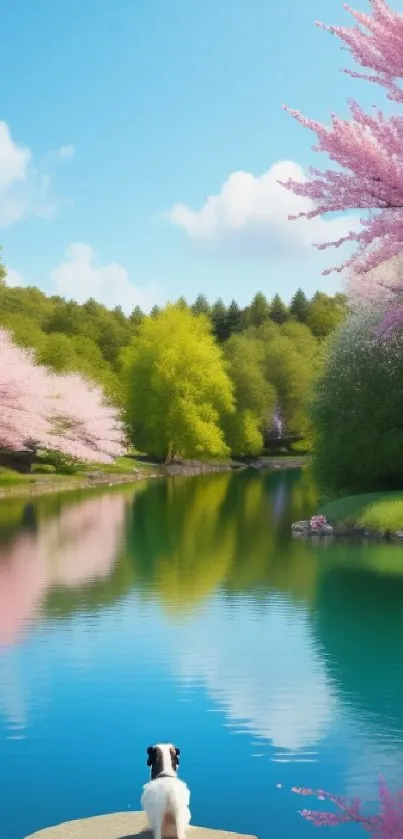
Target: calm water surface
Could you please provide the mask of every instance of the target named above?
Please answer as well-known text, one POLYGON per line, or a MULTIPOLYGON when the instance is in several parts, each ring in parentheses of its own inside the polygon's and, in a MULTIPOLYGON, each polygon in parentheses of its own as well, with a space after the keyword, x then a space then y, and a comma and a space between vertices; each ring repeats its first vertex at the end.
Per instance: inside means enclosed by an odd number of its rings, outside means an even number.
MULTIPOLYGON (((40 498, 33 503, 17 500, 0 503, 0 778, 1 839, 20 839, 37 829, 65 820, 116 810, 138 809, 141 785, 146 781, 145 748, 157 740, 171 740, 182 747, 182 776, 191 785, 193 822, 258 834, 260 839, 315 836, 315 830, 297 815, 302 802, 289 791, 292 785, 323 787, 373 800, 380 770, 394 788, 403 782, 403 549, 396 545, 359 547, 314 545, 290 539, 290 522, 316 511, 316 495, 307 475, 294 472, 263 474, 247 472, 149 482, 132 489, 40 498)), ((342 830, 337 835, 353 835, 354 830, 342 830)))

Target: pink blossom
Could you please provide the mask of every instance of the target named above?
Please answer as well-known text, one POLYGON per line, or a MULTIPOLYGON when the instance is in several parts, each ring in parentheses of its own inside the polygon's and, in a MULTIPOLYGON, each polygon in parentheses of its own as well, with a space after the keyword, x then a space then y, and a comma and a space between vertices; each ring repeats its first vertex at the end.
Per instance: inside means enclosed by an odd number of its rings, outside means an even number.
MULTIPOLYGON (((362 209, 370 212, 362 218, 360 230, 352 228, 346 236, 334 242, 318 243, 317 248, 338 247, 347 242, 356 243, 356 250, 353 256, 337 267, 325 270, 325 274, 353 266, 356 272, 366 271, 399 254, 403 249, 403 158, 401 153, 403 137, 403 116, 385 117, 380 109, 366 114, 357 102, 350 101, 350 119, 343 119, 332 113, 330 127, 304 117, 299 111, 285 107, 300 124, 312 130, 317 136, 315 151, 326 152, 338 168, 321 171, 311 168, 309 180, 301 183, 290 180, 282 185, 297 195, 310 199, 315 208, 299 216, 313 218, 326 213, 362 209)), ((362 77, 385 87, 390 97, 401 103, 403 95, 395 80, 403 77, 403 15, 392 11, 383 0, 371 0, 372 15, 367 15, 345 6, 357 24, 352 27, 335 27, 318 24, 340 38, 349 49, 355 62, 374 71, 375 75, 362 77)), ((353 77, 363 75, 352 71, 353 77)))
POLYGON ((367 815, 362 812, 360 799, 356 798, 350 801, 340 796, 336 796, 322 790, 313 790, 305 788, 295 787, 291 791, 303 796, 313 796, 320 800, 326 800, 335 806, 337 812, 327 812, 305 809, 300 811, 301 815, 316 826, 335 826, 345 823, 355 823, 360 825, 376 839, 403 839, 403 790, 398 792, 394 795, 390 792, 381 777, 379 784, 380 810, 374 815, 367 815))
POLYGON ((31 351, 16 346, 6 330, 0 328, 0 448, 11 450, 26 450, 30 448, 57 450, 80 460, 107 463, 124 452, 124 437, 123 426, 114 407, 108 404, 102 390, 78 375, 56 375, 47 368, 36 364, 31 351))
POLYGON ((310 525, 311 529, 320 529, 327 525, 328 523, 326 517, 322 515, 317 515, 310 518, 310 525))
POLYGON ((53 376, 53 397, 51 418, 53 427, 52 433, 53 447, 68 452, 71 456, 80 460, 107 463, 124 453, 123 438, 123 426, 114 407, 109 406, 100 387, 86 381, 78 373, 61 376, 53 376))

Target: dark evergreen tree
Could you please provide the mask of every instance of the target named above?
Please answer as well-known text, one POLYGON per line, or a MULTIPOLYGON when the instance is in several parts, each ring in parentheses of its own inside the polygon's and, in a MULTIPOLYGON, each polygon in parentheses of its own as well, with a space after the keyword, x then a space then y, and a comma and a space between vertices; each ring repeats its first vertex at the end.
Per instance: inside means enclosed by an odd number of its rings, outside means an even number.
POLYGON ((309 308, 310 304, 305 294, 302 289, 298 289, 292 299, 290 304, 289 311, 292 317, 296 320, 301 323, 306 323, 308 318, 309 312, 309 308))
POLYGON ((288 313, 287 308, 282 300, 278 294, 276 294, 273 299, 270 308, 270 319, 274 322, 280 325, 284 323, 288 320, 288 313))

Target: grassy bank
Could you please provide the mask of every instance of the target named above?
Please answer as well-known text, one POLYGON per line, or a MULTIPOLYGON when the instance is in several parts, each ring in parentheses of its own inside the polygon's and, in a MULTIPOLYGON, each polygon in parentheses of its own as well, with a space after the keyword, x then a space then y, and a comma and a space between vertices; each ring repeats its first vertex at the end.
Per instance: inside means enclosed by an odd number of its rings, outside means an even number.
POLYGON ((154 464, 141 462, 132 457, 122 457, 110 465, 96 464, 86 469, 79 470, 73 474, 51 473, 37 471, 24 474, 12 469, 0 468, 0 498, 13 496, 46 494, 46 493, 88 488, 105 485, 111 486, 121 484, 133 483, 148 477, 157 475, 161 472, 154 464))
POLYGON ((374 531, 383 532, 403 530, 403 491, 373 493, 347 497, 329 503, 322 506, 319 512, 331 522, 362 527, 374 531))

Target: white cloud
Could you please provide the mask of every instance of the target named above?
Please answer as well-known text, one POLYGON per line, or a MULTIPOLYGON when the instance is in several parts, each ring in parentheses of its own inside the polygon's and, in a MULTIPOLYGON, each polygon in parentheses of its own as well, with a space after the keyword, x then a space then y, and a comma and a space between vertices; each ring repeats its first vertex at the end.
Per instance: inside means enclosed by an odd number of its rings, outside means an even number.
POLYGON ((19 272, 11 268, 7 268, 6 283, 7 287, 20 287, 28 285, 25 280, 19 272))
MULTIPOLYGON (((31 151, 28 147, 15 142, 6 122, 0 120, 0 227, 7 227, 30 215, 46 218, 53 217, 55 210, 55 203, 51 195, 51 180, 48 172, 34 165, 31 151)), ((61 147, 57 153, 57 159, 62 160, 71 157, 74 152, 74 146, 67 145, 61 147)))
POLYGON ((338 239, 346 234, 356 223, 355 219, 341 218, 326 220, 322 218, 289 221, 288 216, 311 210, 313 206, 311 201, 293 194, 280 185, 277 181, 287 181, 289 177, 297 181, 305 180, 304 170, 296 163, 291 161, 278 161, 259 177, 244 171, 233 172, 222 186, 219 194, 209 196, 198 211, 183 204, 176 204, 168 211, 167 218, 175 225, 180 228, 192 239, 214 248, 225 248, 233 253, 259 257, 265 256, 275 258, 293 257, 306 251, 315 243, 338 239))
POLYGON ((120 305, 125 312, 130 313, 137 304, 145 311, 150 310, 159 297, 159 287, 155 284, 149 284, 145 286, 137 286, 130 282, 127 270, 120 263, 108 263, 104 265, 97 265, 95 252, 90 245, 81 243, 74 243, 67 248, 64 261, 52 271, 50 279, 50 291, 81 303, 92 297, 110 308, 120 305))

